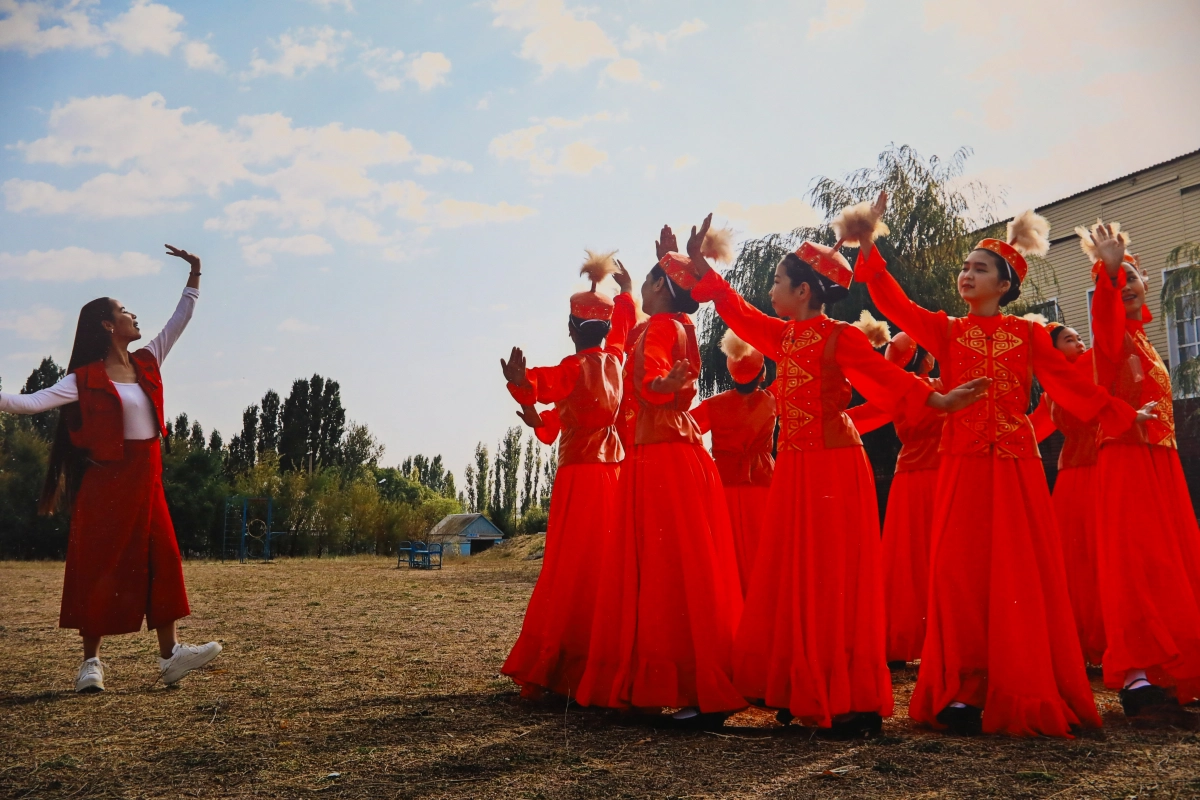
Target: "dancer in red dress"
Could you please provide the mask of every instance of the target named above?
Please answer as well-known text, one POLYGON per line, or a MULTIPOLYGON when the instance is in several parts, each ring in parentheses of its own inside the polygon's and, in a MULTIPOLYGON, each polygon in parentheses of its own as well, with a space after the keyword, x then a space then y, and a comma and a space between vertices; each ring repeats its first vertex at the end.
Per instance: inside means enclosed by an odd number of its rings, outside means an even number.
POLYGON ((629 276, 611 253, 591 254, 580 271, 592 279, 592 290, 574 294, 570 299, 569 333, 577 352, 553 367, 526 369, 524 354, 514 347, 509 362, 501 362, 511 395, 524 407, 521 414, 543 443, 551 444, 558 438, 558 467, 551 496, 545 553, 540 574, 524 617, 521 633, 501 670, 522 687, 522 696, 535 697, 545 690, 574 698, 586 665, 597 590, 597 575, 593 565, 595 554, 616 546, 618 464, 624 457, 616 425, 622 386, 621 373, 625 340, 635 318, 629 276), (614 300, 595 288, 608 274, 614 274, 621 291, 614 300), (534 403, 554 403, 554 410, 538 415, 534 403))
POLYGON ((752 568, 763 532, 764 512, 774 469, 773 440, 776 423, 776 402, 771 392, 762 388, 765 371, 764 356, 728 329, 719 343, 736 388, 708 398, 690 411, 702 433, 712 432, 712 453, 723 483, 734 539, 743 596, 748 590, 752 568))
MULTIPOLYGON (((1052 499, 1059 528, 1069 596, 1086 663, 1100 665, 1105 648, 1105 640, 1100 602, 1098 598, 1095 535, 1098 519, 1098 508, 1094 489, 1100 430, 1098 420, 1082 421, 1054 401, 1049 393, 1044 393, 1038 406, 1030 416, 1039 443, 1057 429, 1064 437, 1052 499)), ((1081 381, 1091 381, 1093 373, 1092 355, 1076 331, 1059 323, 1051 322, 1046 327, 1054 344, 1075 367, 1081 381)))
POLYGON ((807 241, 778 263, 771 292, 772 307, 782 318, 770 317, 749 304, 709 265, 696 245, 710 224, 711 214, 688 244, 692 266, 701 277, 693 295, 700 301, 714 300, 717 313, 737 334, 779 365, 780 434, 776 470, 768 498, 765 528, 775 536, 771 553, 756 559, 734 655, 734 680, 739 691, 754 702, 779 710, 780 721, 793 719, 845 736, 876 733, 893 709, 892 687, 884 650, 884 614, 880 568, 879 519, 872 471, 858 436, 845 412, 852 386, 889 413, 916 413, 927 404, 953 408, 973 400, 987 380, 960 389, 955 398, 933 393, 930 387, 877 355, 861 330, 825 316, 823 307, 848 295, 852 270, 837 249, 807 241))
POLYGON ((1098 516, 1096 534, 1099 587, 1107 644, 1103 659, 1105 686, 1118 689, 1127 716, 1158 718, 1193 729, 1200 720, 1180 707, 1200 698, 1200 534, 1176 448, 1171 382, 1168 370, 1146 336, 1144 326, 1151 318, 1145 304, 1145 274, 1125 249, 1127 238, 1117 227, 1098 224, 1090 231, 1078 229, 1085 251, 1094 260, 1095 290, 1092 304, 1095 372, 1099 384, 1133 405, 1149 404, 1157 413, 1121 435, 1102 439, 1097 465, 1098 516), (1134 502, 1132 491, 1149 502, 1134 502))
POLYGON ((84 659, 76 679, 76 692, 104 691, 104 667, 98 656, 102 637, 140 631, 143 621, 158 634, 161 680, 171 685, 217 656, 223 647, 215 641, 199 646, 179 644, 175 621, 190 614, 178 547, 163 491, 160 435, 165 435, 161 365, 188 323, 199 294, 200 258, 167 245, 168 254, 187 260, 192 270, 181 300, 164 329, 146 347, 130 353, 127 346, 142 337, 136 317, 113 298, 98 298, 81 308, 67 375, 52 387, 27 395, 0 394, 0 411, 27 415, 62 408, 38 511, 49 515, 62 505, 72 509, 59 627, 78 629, 83 640, 84 659))
MULTIPOLYGON (((897 666, 919 659, 925 636, 930 554, 937 476, 940 463, 939 447, 945 415, 928 408, 919 409, 915 416, 902 414, 894 419, 871 402, 848 409, 848 413, 860 434, 869 432, 891 421, 902 444, 889 494, 883 529, 883 568, 887 626, 886 651, 889 665, 897 666)), ((905 332, 899 332, 890 340, 884 355, 888 361, 914 374, 936 391, 941 391, 942 381, 928 377, 937 362, 905 332)))
MULTIPOLYGON (((910 703, 910 715, 916 720, 955 731, 1068 737, 1073 726, 1100 726, 1073 619, 1055 518, 1033 431, 1026 415, 1031 379, 1034 375, 1059 403, 1085 421, 1102 414, 1102 421, 1116 429, 1129 425, 1136 412, 1080 378, 1040 324, 1001 313, 1002 306, 1017 298, 1028 266, 1023 253, 1045 252, 1049 227, 1045 220, 1027 211, 1010 223, 1008 241, 985 239, 968 256, 958 277, 958 290, 972 313, 961 319, 923 309, 908 299, 874 246, 861 249, 855 275, 866 283, 877 309, 935 355, 947 388, 983 375, 993 379, 985 401, 950 416, 944 426, 934 520, 927 627, 917 685, 910 703)), ((882 194, 875 208, 881 215, 887 204, 882 194)))
POLYGON ((732 643, 743 605, 732 533, 720 477, 691 413, 699 355, 694 327, 689 315, 699 306, 689 293, 695 282, 668 226, 664 227, 657 246, 660 259, 641 286, 642 307, 650 317, 627 362, 627 384, 638 404, 634 448, 622 466, 619 491, 621 544, 600 554, 599 577, 600 589, 588 663, 577 698, 584 705, 649 709, 675 708, 674 721, 688 725, 715 725, 747 704, 732 682, 732 643))

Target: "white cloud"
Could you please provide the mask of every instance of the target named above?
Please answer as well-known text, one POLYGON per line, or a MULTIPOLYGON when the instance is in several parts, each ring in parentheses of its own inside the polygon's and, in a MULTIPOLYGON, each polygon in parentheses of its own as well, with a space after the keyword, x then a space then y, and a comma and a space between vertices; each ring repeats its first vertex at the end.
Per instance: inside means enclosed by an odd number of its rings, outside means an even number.
POLYGON ((185 61, 188 67, 195 69, 200 69, 220 72, 224 70, 224 62, 218 55, 211 50, 207 43, 196 41, 190 41, 185 45, 184 50, 185 61))
POLYGON ((164 5, 142 0, 136 0, 127 11, 105 25, 105 30, 113 41, 127 51, 136 55, 147 51, 167 56, 184 38, 178 29, 184 22, 184 16, 164 5))
POLYGON ((5 311, 0 311, 0 330, 11 330, 20 338, 35 341, 46 341, 54 338, 62 328, 65 320, 64 312, 44 306, 36 306, 28 309, 5 311))
POLYGON ((335 6, 339 6, 347 12, 355 12, 352 0, 309 0, 314 4, 322 7, 328 10, 335 6))
POLYGON ((162 267, 159 260, 141 253, 127 251, 118 255, 91 251, 85 248, 72 246, 57 250, 40 251, 32 250, 23 254, 0 253, 0 278, 33 281, 62 282, 77 282, 100 278, 110 279, 142 276, 158 273, 162 267))
POLYGON ((697 159, 693 156, 689 154, 685 154, 675 159, 672 165, 674 170, 681 170, 692 166, 697 163, 697 159))
POLYGON ((285 32, 276 40, 267 40, 278 55, 274 61, 261 58, 255 48, 250 64, 250 70, 243 77, 254 78, 269 74, 291 78, 304 75, 320 67, 336 67, 344 50, 353 36, 349 31, 338 31, 329 26, 296 29, 285 32))
POLYGON ((296 256, 307 256, 328 254, 333 252, 333 248, 326 239, 313 233, 290 237, 268 237, 256 240, 246 236, 241 242, 243 259, 249 264, 256 266, 262 266, 274 263, 273 254, 282 254, 296 256))
POLYGON ((808 39, 812 40, 827 32, 851 26, 863 18, 865 11, 865 0, 826 0, 823 17, 811 19, 809 24, 808 39))
POLYGON ((666 33, 648 32, 635 25, 628 29, 626 40, 623 44, 625 50, 637 50, 651 44, 661 50, 666 50, 671 45, 689 36, 697 34, 707 29, 707 24, 698 18, 684 22, 674 29, 666 33))
POLYGON ((593 122, 602 121, 625 120, 625 115, 615 116, 608 111, 572 119, 553 117, 538 121, 530 127, 519 129, 494 137, 489 145, 489 152, 499 160, 525 161, 533 175, 547 177, 560 174, 587 175, 608 160, 608 154, 587 140, 578 140, 559 147, 542 143, 542 138, 553 131, 577 129, 593 122))
POLYGON ((375 83, 376 88, 382 91, 396 91, 402 88, 404 80, 402 71, 405 53, 399 50, 389 52, 386 48, 374 48, 364 51, 359 58, 359 63, 365 75, 375 83))
POLYGON ((541 66, 543 74, 550 74, 560 67, 577 69, 599 59, 619 59, 619 51, 600 26, 593 21, 579 18, 574 10, 566 9, 563 0, 494 0, 491 5, 494 15, 493 26, 529 31, 522 42, 520 56, 541 66))
POLYGON ((624 58, 609 63, 604 71, 605 75, 621 82, 634 83, 641 83, 644 79, 639 62, 631 58, 624 58))
POLYGON ((439 52, 425 52, 414 58, 408 65, 407 70, 409 77, 417 83, 421 91, 428 91, 436 86, 447 82, 445 77, 451 70, 451 62, 445 55, 439 52))
POLYGON ((787 233, 799 227, 820 225, 822 219, 809 204, 796 198, 790 198, 780 203, 743 206, 739 203, 727 202, 719 203, 715 210, 716 216, 722 216, 745 225, 749 233, 757 235, 773 233, 787 233))
POLYGON ((436 205, 436 214, 439 224, 443 227, 455 227, 472 224, 517 221, 536 214, 536 209, 522 205, 514 205, 504 202, 492 205, 477 202, 446 199, 436 205))
POLYGON ((277 330, 281 332, 290 333, 299 333, 314 332, 320 329, 318 326, 303 321, 295 317, 285 319, 278 325, 277 330))

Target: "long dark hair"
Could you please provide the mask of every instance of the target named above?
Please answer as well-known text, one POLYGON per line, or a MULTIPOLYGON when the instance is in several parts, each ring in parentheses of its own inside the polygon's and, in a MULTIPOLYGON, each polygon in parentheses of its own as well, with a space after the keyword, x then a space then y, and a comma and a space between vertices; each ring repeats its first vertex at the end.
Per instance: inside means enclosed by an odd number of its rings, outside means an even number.
POLYGON ((650 276, 654 279, 664 278, 669 285, 670 292, 672 299, 672 310, 677 313, 694 314, 699 308, 699 302, 694 300, 689 290, 685 289, 671 279, 660 265, 656 264, 650 271, 650 276))
MULTIPOLYGON (((47 472, 38 504, 38 514, 49 515, 61 508, 71 508, 85 468, 84 453, 70 441, 70 429, 78 425, 80 412, 77 401, 61 408, 49 459, 47 472)), ((87 303, 81 308, 67 372, 71 374, 83 366, 105 359, 111 346, 111 335, 103 326, 103 322, 113 322, 113 299, 101 297, 87 303)))

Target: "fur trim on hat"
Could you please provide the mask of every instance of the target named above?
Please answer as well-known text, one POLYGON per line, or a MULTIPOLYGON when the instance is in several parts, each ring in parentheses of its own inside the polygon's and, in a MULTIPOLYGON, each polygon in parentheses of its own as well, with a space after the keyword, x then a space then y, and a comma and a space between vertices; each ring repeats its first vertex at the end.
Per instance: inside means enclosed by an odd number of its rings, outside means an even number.
POLYGON ((889 343, 891 339, 891 333, 887 322, 883 320, 876 320, 868 310, 863 310, 858 321, 852 324, 866 335, 873 348, 879 348, 889 343))
POLYGON ((736 361, 750 356, 756 352, 753 347, 738 336, 732 329, 728 329, 721 338, 720 345, 721 352, 728 358, 736 361))
MULTIPOLYGON (((1089 228, 1081 226, 1075 228, 1075 232, 1079 236, 1081 249, 1088 258, 1094 263, 1101 260, 1094 242, 1094 235, 1098 227, 1104 224, 1100 218, 1096 223, 1089 228)), ((1127 249, 1130 239, 1128 233, 1121 230, 1121 223, 1113 222, 1109 226, 1127 249)))
POLYGON ((1031 321, 1044 326, 1049 324, 1048 318, 1041 314, 1033 311, 1022 316, 1023 319, 1031 321))
POLYGON ((1049 241, 1050 223, 1044 218, 1031 210, 1027 210, 1016 216, 1007 226, 1007 242, 1022 255, 1044 256, 1049 251, 1049 241))
POLYGON ((707 232, 701 247, 701 254, 706 258, 715 260, 722 263, 729 263, 734 259, 733 230, 727 227, 718 229, 710 228, 707 232))
POLYGON ((603 281, 605 277, 616 272, 617 268, 613 257, 617 251, 601 252, 584 249, 587 257, 580 269, 580 275, 585 275, 593 282, 593 287, 603 281))
POLYGON ((876 218, 872 209, 873 205, 872 201, 865 201, 844 208, 831 223, 832 228, 844 245, 852 247, 874 242, 876 238, 890 233, 888 226, 876 218))

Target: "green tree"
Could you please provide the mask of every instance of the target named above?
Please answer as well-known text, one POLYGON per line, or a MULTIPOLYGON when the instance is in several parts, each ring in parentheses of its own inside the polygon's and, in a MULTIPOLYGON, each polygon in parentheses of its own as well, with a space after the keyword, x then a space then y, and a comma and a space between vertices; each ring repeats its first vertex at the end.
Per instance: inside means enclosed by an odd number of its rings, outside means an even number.
POLYGON ((278 451, 280 443, 280 396, 273 390, 268 390, 261 399, 257 441, 257 452, 278 451))
MULTIPOLYGON (((1200 296, 1200 244, 1188 241, 1172 249, 1166 260, 1165 267, 1168 272, 1164 278, 1160 296, 1162 309, 1171 315, 1178 325, 1183 326, 1184 321, 1197 316, 1196 309, 1200 296)), ((1200 394, 1200 358, 1184 359, 1172 369, 1172 385, 1175 398, 1190 398, 1200 394)), ((1181 336, 1180 341, 1188 341, 1191 337, 1181 336)))
POLYGON ((37 515, 36 508, 48 463, 49 445, 23 418, 0 414, 0 556, 7 558, 65 558, 70 519, 69 512, 46 517, 37 515))
POLYGON ((346 419, 340 396, 340 385, 335 381, 326 379, 315 373, 310 380, 295 380, 291 393, 284 402, 281 418, 279 449, 284 470, 315 470, 323 466, 333 466, 340 463, 340 450, 346 419))
MULTIPOLYGON (((21 390, 21 394, 30 394, 51 387, 60 381, 65 375, 65 369, 56 364, 52 357, 47 356, 30 375, 21 390)), ((38 436, 47 442, 52 441, 57 426, 59 413, 58 408, 28 417, 29 423, 38 436)))

